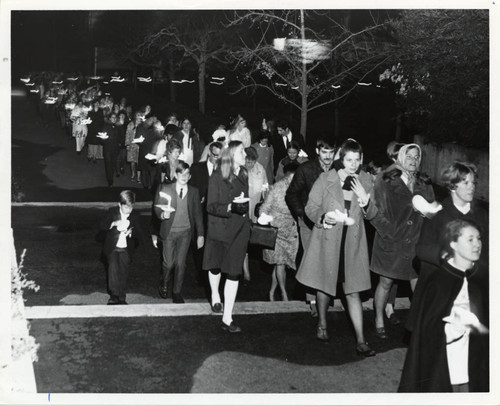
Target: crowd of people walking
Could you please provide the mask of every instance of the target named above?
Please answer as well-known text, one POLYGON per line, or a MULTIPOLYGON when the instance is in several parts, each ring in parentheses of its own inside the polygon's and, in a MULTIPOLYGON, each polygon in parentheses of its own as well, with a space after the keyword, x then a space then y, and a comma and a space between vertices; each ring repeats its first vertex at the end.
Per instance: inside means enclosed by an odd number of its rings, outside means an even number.
MULTIPOLYGON (((182 288, 188 251, 192 250, 200 280, 207 274, 212 312, 222 314, 221 328, 229 333, 240 333, 242 329, 232 317, 240 281, 251 278, 247 253, 253 223, 266 224, 277 229, 275 246, 263 250, 263 260, 273 266, 268 300, 288 300, 286 274, 292 272, 305 289, 312 316, 317 318, 315 336, 322 344, 330 341, 328 310, 333 298, 343 297, 355 336, 354 351, 367 358, 376 354, 366 340, 361 293, 373 289, 375 318, 371 327, 379 339, 387 339, 386 320, 394 320, 394 293, 396 284, 409 282, 413 295, 406 326, 412 333, 400 387, 402 392, 488 391, 488 214, 473 201, 478 172, 473 164, 466 162, 443 162, 441 180, 449 190, 449 197, 437 203, 431 179, 420 171, 422 151, 418 144, 389 143, 387 150, 387 165, 374 167, 363 163, 363 145, 350 138, 339 145, 328 139, 316 140, 315 156, 307 156, 302 135, 292 132, 287 121, 264 120, 257 134, 251 133, 242 114, 238 115, 227 128, 223 124, 214 129, 210 142, 205 143, 190 118, 171 113, 161 122, 148 105, 133 109, 123 97, 115 104, 111 96, 100 94, 98 85, 82 89, 70 85, 58 93, 54 113, 59 110, 61 122, 75 140, 76 151, 79 155, 87 144, 89 163, 104 158, 107 182, 111 186, 115 177, 124 175, 126 163, 130 164, 131 178, 150 191, 152 202, 150 235, 162 258, 158 294, 164 299, 172 292, 173 303, 184 303, 182 288), (365 229, 366 222, 376 231, 371 251, 365 229), (372 273, 377 276, 377 285, 372 287, 372 273)), ((108 265, 109 304, 126 304, 126 281, 129 256, 140 240, 147 241, 133 213, 134 193, 122 190, 118 208, 111 209, 101 224, 101 232, 108 265)), ((44 102, 55 94, 50 87, 40 100, 44 117, 47 113, 44 102)))

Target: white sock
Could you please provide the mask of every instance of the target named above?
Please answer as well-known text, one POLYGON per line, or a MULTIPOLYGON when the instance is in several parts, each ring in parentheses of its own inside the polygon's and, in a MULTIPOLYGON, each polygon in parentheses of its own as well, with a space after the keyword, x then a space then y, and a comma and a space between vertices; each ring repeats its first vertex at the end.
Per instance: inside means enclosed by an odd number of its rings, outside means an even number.
POLYGON ((235 301, 239 283, 240 282, 227 279, 225 283, 224 292, 224 298, 225 298, 224 302, 223 321, 226 325, 230 325, 232 321, 232 313, 235 301))
POLYGON ((220 303, 221 301, 219 291, 219 286, 221 278, 221 273, 219 272, 218 274, 214 274, 209 271, 208 274, 209 278, 209 282, 211 290, 211 296, 212 306, 216 303, 220 303))

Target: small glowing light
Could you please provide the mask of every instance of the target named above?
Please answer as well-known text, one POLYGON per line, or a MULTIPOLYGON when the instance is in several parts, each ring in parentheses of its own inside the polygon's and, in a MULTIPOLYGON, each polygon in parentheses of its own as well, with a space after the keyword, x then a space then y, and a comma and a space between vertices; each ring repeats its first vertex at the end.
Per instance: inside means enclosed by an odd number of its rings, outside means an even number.
POLYGON ((288 86, 288 85, 284 83, 280 83, 276 82, 275 85, 278 86, 288 86))
POLYGON ((64 82, 62 81, 52 81, 52 84, 61 84, 64 82))
POLYGON ((137 77, 138 80, 142 82, 148 82, 148 83, 152 81, 152 78, 150 77, 137 77))
POLYGON ((26 86, 32 86, 36 85, 32 82, 30 83, 26 83, 26 86))
POLYGON ((47 97, 47 98, 44 102, 44 104, 55 104, 57 100, 57 98, 51 97, 47 97))
POLYGON ((373 84, 371 83, 358 82, 358 85, 365 86, 370 86, 373 84))
POLYGON ((102 76, 92 76, 90 77, 89 78, 89 79, 94 80, 99 80, 103 78, 102 76))
POLYGON ((69 81, 77 81, 78 79, 79 78, 77 78, 71 77, 66 79, 69 81))
POLYGON ((217 82, 211 81, 208 83, 216 85, 221 85, 224 83, 222 82, 217 82))
POLYGON ((225 77, 213 77, 210 79, 214 80, 218 80, 221 81, 225 80, 225 77))
POLYGON ((193 80, 186 80, 182 79, 184 80, 173 80, 170 82, 175 83, 181 84, 184 83, 189 83, 191 84, 196 82, 193 80))
POLYGON ((30 92, 33 93, 39 93, 39 90, 37 89, 31 89, 30 92))
POLYGON ((342 86, 338 85, 331 85, 331 87, 335 89, 338 89, 342 86))
POLYGON ((118 77, 112 76, 110 82, 124 82, 126 79, 119 76, 118 77))
POLYGON ((30 82, 30 78, 21 78, 20 80, 25 83, 28 84, 26 83, 30 82))

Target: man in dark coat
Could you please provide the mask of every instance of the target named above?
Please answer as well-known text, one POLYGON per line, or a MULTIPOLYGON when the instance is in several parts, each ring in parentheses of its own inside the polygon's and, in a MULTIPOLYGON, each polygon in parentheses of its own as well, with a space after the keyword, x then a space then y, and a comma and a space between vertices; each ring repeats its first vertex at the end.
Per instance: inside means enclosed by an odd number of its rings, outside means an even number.
POLYGON ((117 115, 113 112, 109 117, 109 123, 104 125, 102 132, 106 134, 107 138, 105 139, 100 138, 103 145, 103 151, 105 167, 105 171, 108 184, 108 186, 112 186, 114 179, 116 163, 118 155, 119 149, 119 138, 118 129, 116 125, 117 119, 117 115))
POLYGON ((144 138, 143 142, 139 144, 138 169, 141 173, 141 180, 143 187, 154 192, 152 189, 156 172, 156 161, 151 161, 145 158, 150 153, 154 154, 157 140, 153 125, 157 120, 155 116, 149 116, 143 123, 139 124, 136 130, 135 138, 140 138, 141 136, 144 138))
MULTIPOLYGON (((317 157, 300 165, 297 169, 290 185, 286 193, 285 200, 293 216, 297 219, 300 238, 303 249, 307 248, 308 244, 314 224, 305 213, 305 207, 307 203, 309 193, 314 183, 321 173, 329 171, 333 167, 333 163, 335 151, 333 144, 323 140, 318 140, 316 146, 317 157)), ((316 317, 315 300, 315 292, 306 292, 306 300, 311 303, 311 314, 316 317)))
POLYGON ((103 241, 103 246, 102 251, 106 259, 108 292, 110 297, 107 305, 126 304, 126 287, 130 264, 133 252, 140 242, 145 242, 145 237, 139 219, 139 215, 133 211, 133 206, 135 202, 135 194, 129 190, 125 190, 120 193, 120 198, 119 205, 109 209, 105 217, 100 224, 100 235, 103 241))
POLYGON ((305 150, 305 144, 303 138, 300 134, 295 134, 290 130, 289 125, 287 121, 282 121, 277 123, 277 135, 273 136, 272 144, 274 152, 273 158, 274 162, 274 169, 276 173, 280 161, 287 156, 287 151, 292 142, 293 141, 297 143, 301 149, 305 150))

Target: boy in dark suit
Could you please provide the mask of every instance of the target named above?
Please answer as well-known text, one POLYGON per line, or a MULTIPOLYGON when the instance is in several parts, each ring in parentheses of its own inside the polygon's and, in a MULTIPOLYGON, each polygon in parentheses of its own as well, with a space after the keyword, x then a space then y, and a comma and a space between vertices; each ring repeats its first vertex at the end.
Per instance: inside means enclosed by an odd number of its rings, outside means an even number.
POLYGON ((111 295, 107 305, 126 304, 126 287, 129 269, 132 253, 139 244, 139 240, 144 241, 145 238, 139 221, 139 215, 133 211, 133 206, 135 202, 135 194, 129 190, 125 190, 120 193, 120 198, 119 205, 109 209, 106 216, 102 221, 100 225, 100 232, 103 236, 103 253, 107 262, 107 274, 108 292, 111 295))
POLYGON ((187 184, 190 178, 189 165, 180 160, 175 170, 176 174, 176 182, 171 184, 161 184, 158 188, 154 201, 154 213, 161 222, 160 229, 160 237, 163 249, 162 274, 159 289, 159 293, 162 298, 167 298, 167 286, 175 270, 173 289, 173 303, 184 303, 181 292, 186 266, 186 259, 191 239, 196 236, 197 249, 204 246, 204 229, 202 212, 199 194, 196 188, 187 184))

